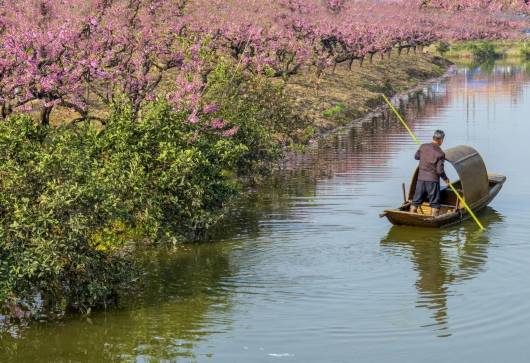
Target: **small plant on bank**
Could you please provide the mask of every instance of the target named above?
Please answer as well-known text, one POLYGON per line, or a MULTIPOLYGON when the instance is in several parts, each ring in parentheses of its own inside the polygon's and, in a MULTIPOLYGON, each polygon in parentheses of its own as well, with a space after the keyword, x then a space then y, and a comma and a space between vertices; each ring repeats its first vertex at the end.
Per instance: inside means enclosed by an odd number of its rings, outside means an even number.
POLYGON ((522 47, 524 48, 521 48, 520 53, 521 57, 525 58, 526 59, 530 59, 530 48, 526 47, 522 47))
POLYGON ((436 52, 437 52, 442 56, 444 56, 450 49, 451 51, 451 47, 449 43, 444 41, 440 41, 436 46, 436 52))
POLYGON ((331 117, 339 113, 346 108, 346 105, 341 103, 335 107, 329 109, 323 112, 323 116, 326 117, 331 117))

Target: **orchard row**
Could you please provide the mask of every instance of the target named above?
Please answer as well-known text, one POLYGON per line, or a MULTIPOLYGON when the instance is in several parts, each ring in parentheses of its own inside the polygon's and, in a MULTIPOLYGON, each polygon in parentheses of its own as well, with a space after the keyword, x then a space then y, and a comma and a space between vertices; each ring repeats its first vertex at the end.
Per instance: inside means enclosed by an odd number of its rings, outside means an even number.
POLYGON ((160 97, 166 98, 176 110, 189 112, 189 122, 201 124, 201 115, 215 107, 203 104, 201 96, 211 71, 221 63, 230 62, 240 70, 249 73, 287 78, 304 68, 311 67, 319 78, 326 68, 345 62, 350 69, 356 60, 362 66, 364 59, 372 60, 373 55, 400 55, 403 50, 417 49, 441 40, 489 40, 521 38, 530 25, 528 1, 502 0, 359 1, 335 0, 0 0, 0 106, 3 119, 16 110, 30 110, 37 104, 41 105, 41 122, 47 124, 54 105, 60 105, 75 111, 79 121, 89 118, 89 97, 97 97, 100 102, 110 105, 119 97, 132 101, 137 114, 145 102, 160 97))

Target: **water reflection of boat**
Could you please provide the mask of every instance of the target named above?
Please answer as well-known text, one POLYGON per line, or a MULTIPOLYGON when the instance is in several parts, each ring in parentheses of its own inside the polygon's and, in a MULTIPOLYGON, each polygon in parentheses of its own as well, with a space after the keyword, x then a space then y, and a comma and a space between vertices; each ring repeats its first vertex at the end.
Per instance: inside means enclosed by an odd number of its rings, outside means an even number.
MULTIPOLYGON (((439 332, 439 337, 445 337, 450 335, 448 331, 448 314, 447 299, 452 293, 452 286, 473 278, 485 270, 489 241, 488 231, 482 232, 471 232, 467 229, 461 228, 434 231, 430 229, 399 226, 393 226, 385 237, 380 240, 381 248, 386 253, 401 257, 405 256, 413 262, 414 268, 419 274, 415 284, 419 297, 416 303, 416 307, 425 308, 432 311, 432 323, 423 325, 439 332)), ((493 224, 503 222, 503 217, 494 210, 488 207, 482 218, 485 229, 493 224)))
MULTIPOLYGON (((446 160, 452 164, 459 175, 460 179, 452 183, 457 190, 461 190, 461 196, 474 213, 480 212, 497 196, 506 180, 505 176, 494 174, 488 174, 483 160, 479 153, 471 147, 462 145, 445 150, 446 160)), ((411 182, 407 202, 397 209, 393 210, 386 210, 379 217, 386 216, 389 221, 396 225, 405 225, 440 228, 458 223, 471 217, 465 207, 461 205, 455 193, 450 189, 441 190, 441 202, 440 215, 436 217, 431 216, 431 210, 427 202, 419 209, 420 213, 409 213, 416 186, 419 168, 417 168, 411 182)))

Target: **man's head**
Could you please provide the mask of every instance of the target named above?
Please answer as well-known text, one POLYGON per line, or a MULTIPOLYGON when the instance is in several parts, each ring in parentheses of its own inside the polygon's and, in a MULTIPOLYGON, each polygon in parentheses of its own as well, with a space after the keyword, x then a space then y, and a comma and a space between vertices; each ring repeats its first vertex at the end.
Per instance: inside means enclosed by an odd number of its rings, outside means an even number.
POLYGON ((434 143, 439 146, 442 145, 443 142, 445 137, 445 133, 444 132, 440 130, 436 130, 433 136, 433 143, 434 143))

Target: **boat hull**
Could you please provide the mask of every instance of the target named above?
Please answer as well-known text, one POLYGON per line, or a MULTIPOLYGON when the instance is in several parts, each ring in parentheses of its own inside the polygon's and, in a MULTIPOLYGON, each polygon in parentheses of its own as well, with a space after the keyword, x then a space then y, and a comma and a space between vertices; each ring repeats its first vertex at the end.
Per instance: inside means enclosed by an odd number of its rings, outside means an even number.
MULTIPOLYGON (((381 217, 385 216, 392 224, 397 225, 417 226, 431 228, 442 228, 459 223, 471 217, 468 211, 464 208, 455 209, 456 211, 446 213, 436 217, 427 214, 413 213, 409 213, 410 202, 397 209, 391 210, 385 210, 381 217)), ((488 176, 490 186, 488 195, 475 203, 469 206, 475 214, 483 210, 497 195, 500 191, 506 179, 505 176, 490 174, 488 176)))

